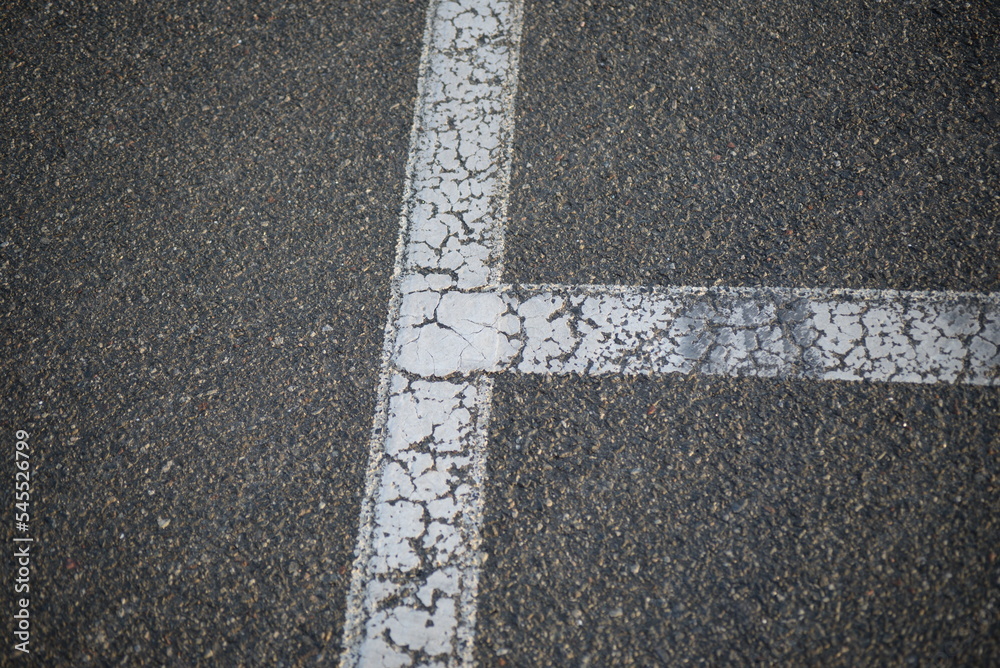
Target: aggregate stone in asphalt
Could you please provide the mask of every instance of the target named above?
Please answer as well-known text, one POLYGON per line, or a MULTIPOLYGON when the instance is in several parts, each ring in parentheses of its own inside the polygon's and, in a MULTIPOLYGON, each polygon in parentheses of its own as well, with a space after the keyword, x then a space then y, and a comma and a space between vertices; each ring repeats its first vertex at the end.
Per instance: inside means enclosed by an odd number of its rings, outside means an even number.
MULTIPOLYGON (((194 665, 198 663, 284 665, 337 659, 364 477, 426 6, 422 2, 298 3, 273 2, 17 3, 0 11, 2 62, 0 194, 0 396, 3 432, 11 445, 16 429, 28 431, 35 478, 32 491, 31 655, 42 665, 194 665)), ((3 485, 3 507, 13 507, 13 485, 3 485)), ((13 527, 4 523, 3 538, 9 545, 13 527)))
MULTIPOLYGON (((480 582, 476 656, 482 665, 989 664, 1000 658, 998 528, 995 517, 1000 497, 1000 401, 995 388, 672 375, 639 378, 499 377, 489 441, 483 532, 487 559, 480 582)), ((922 289, 996 292, 1000 289, 998 161, 1000 15, 994 3, 733 2, 608 4, 528 0, 525 9, 504 279, 511 283, 922 289)))
MULTIPOLYGON (((271 3, 17 4, 0 14, 4 54, 0 213, 1 427, 32 434, 33 652, 42 663, 57 665, 240 663, 290 665, 337 660, 365 471, 425 11, 423 3, 271 3)), ((499 376, 490 437, 476 656, 485 665, 728 663, 996 662, 998 655, 998 394, 990 388, 672 376, 596 379, 499 376)), ((997 175, 998 12, 987 2, 864 6, 861 2, 681 5, 648 1, 621 6, 527 2, 505 280, 516 282, 760 285, 996 291, 999 281, 997 175)))
POLYGON ((507 279, 513 282, 601 283, 931 289, 1000 291, 1000 56, 1000 8, 994 1, 873 3, 860 0, 749 2, 728 1, 599 3, 528 0, 525 11, 507 249, 507 279))
POLYGON ((657 379, 505 377, 496 383, 483 528, 487 560, 480 582, 477 655, 480 665, 988 665, 1000 658, 1000 548, 1000 423, 1000 398, 994 389, 964 386, 884 385, 676 375, 657 379))

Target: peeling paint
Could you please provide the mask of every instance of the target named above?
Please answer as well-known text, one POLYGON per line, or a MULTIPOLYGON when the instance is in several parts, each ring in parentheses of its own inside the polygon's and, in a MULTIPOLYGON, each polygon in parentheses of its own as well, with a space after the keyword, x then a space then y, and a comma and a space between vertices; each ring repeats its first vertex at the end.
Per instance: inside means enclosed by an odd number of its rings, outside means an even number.
POLYGON ((517 34, 520 9, 514 2, 492 0, 477 2, 439 2, 430 9, 434 13, 431 45, 423 74, 425 95, 416 120, 419 134, 415 146, 411 200, 406 204, 411 212, 406 249, 406 271, 448 277, 459 290, 470 290, 496 283, 502 263, 502 220, 505 215, 510 127, 504 112, 510 102, 515 82, 511 78, 518 43, 517 34))
MULTIPOLYGON (((398 374, 392 378, 382 474, 375 501, 370 557, 365 565, 367 622, 357 655, 360 665, 411 665, 420 656, 451 656, 459 649, 458 624, 466 620, 460 618, 463 588, 473 584, 478 536, 477 502, 469 497, 479 493, 482 472, 471 453, 482 447, 477 424, 484 416, 483 388, 466 382, 411 380, 398 374)), ((471 640, 471 626, 465 635, 471 640)))
POLYGON ((507 289, 507 300, 522 322, 522 333, 509 336, 522 342, 522 349, 511 365, 522 373, 644 374, 691 373, 777 377, 792 376, 826 380, 1000 385, 1000 294, 763 288, 759 289, 637 288, 606 286, 544 286, 507 289))
POLYGON ((967 293, 760 288, 660 288, 609 286, 506 286, 496 290, 473 293, 424 291, 405 296, 396 355, 401 369, 426 377, 445 377, 458 373, 513 371, 524 373, 643 374, 692 373, 886 382, 1000 384, 1000 295, 967 293))
POLYGON ((521 322, 496 290, 502 270, 503 232, 509 173, 510 129, 520 27, 520 4, 509 0, 433 1, 429 7, 395 273, 356 555, 348 599, 341 666, 450 666, 471 664, 479 567, 483 559, 479 550, 485 438, 492 392, 491 378, 482 373, 508 363, 518 351, 521 322))

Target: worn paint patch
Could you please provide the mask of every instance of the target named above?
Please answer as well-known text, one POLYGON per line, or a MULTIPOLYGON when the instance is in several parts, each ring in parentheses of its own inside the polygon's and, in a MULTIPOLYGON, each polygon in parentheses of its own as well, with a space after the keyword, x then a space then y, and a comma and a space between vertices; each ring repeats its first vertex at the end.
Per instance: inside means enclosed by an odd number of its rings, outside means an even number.
POLYGON ((400 374, 392 377, 382 471, 375 501, 370 555, 364 569, 366 576, 364 603, 367 618, 356 659, 363 665, 411 666, 417 656, 446 657, 465 654, 472 637, 470 598, 478 573, 478 498, 482 482, 480 423, 487 419, 489 407, 489 380, 484 377, 478 383, 412 380, 400 374))
POLYGON ((494 291, 474 293, 424 291, 404 296, 397 350, 399 367, 423 376, 444 377, 457 373, 512 370, 524 373, 626 374, 696 373, 884 382, 1000 384, 1000 296, 963 293, 760 288, 634 288, 618 286, 510 286, 494 291))
POLYGON ((662 289, 603 286, 545 286, 508 290, 508 302, 522 323, 522 349, 512 364, 522 373, 643 374, 666 373, 697 373, 880 382, 1000 384, 1000 294, 800 289, 667 288, 662 289))

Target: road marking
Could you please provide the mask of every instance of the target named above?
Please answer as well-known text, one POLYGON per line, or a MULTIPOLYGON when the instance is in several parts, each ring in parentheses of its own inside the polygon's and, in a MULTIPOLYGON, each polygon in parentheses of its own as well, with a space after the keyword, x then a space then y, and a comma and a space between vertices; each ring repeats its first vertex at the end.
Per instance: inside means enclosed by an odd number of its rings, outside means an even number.
POLYGON ((506 286, 500 285, 522 10, 520 0, 430 0, 403 204, 356 555, 347 605, 341 666, 467 665, 472 663, 479 569, 482 563, 480 527, 493 372, 604 374, 706 373, 898 382, 953 382, 1000 385, 1000 294, 758 288, 663 288, 616 286, 506 286))
POLYGON ((646 374, 691 373, 772 377, 801 377, 824 380, 1000 385, 1000 294, 769 288, 641 288, 606 286, 540 286, 523 288, 519 299, 507 298, 522 322, 522 348, 510 364, 524 373, 646 374))
POLYGON ((425 33, 400 232, 383 351, 382 368, 355 562, 348 596, 341 666, 468 665, 472 660, 480 553, 481 498, 492 383, 487 374, 475 372, 443 380, 437 379, 459 342, 465 347, 458 356, 472 367, 484 367, 497 336, 491 322, 483 320, 480 334, 456 343, 454 333, 484 313, 478 307, 498 304, 497 298, 480 290, 496 291, 502 270, 503 234, 509 174, 514 90, 516 86, 521 7, 517 0, 431 0, 425 33), (416 331, 423 361, 420 365, 401 353, 416 331), (416 327, 427 312, 437 313, 435 326, 416 327))
POLYGON ((404 294, 396 352, 397 364, 406 371, 428 377, 470 372, 515 370, 523 373, 647 375, 669 373, 692 373, 911 383, 961 383, 1000 386, 1000 294, 773 288, 716 288, 546 285, 542 286, 506 286, 494 291, 471 294, 438 293, 428 290, 404 294))

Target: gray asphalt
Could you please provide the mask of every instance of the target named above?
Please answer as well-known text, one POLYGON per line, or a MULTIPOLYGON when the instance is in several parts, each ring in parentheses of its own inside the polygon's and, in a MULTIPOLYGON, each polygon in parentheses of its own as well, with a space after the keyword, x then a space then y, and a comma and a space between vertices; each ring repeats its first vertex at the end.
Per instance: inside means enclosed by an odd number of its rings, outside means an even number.
MULTIPOLYGON (((391 0, 361 3, 113 2, 87 4, 17 2, 0 9, 0 434, 29 431, 33 466, 32 656, 26 661, 5 645, 0 662, 45 665, 315 665, 337 661, 371 427, 426 4, 391 0)), ((670 376, 638 379, 498 376, 490 435, 476 656, 481 665, 990 665, 1000 662, 1000 393, 985 388, 670 376)), ((515 282, 743 285, 1000 291, 1000 8, 987 1, 889 3, 557 2, 527 1, 504 280, 515 282)), ((5 484, 0 499, 10 509, 14 490, 5 484)))
POLYGON ((1000 7, 994 2, 869 3, 860 0, 745 2, 728 1, 599 3, 542 0, 526 2, 506 271, 513 282, 840 287, 1000 291, 1000 152, 996 128, 1000 123, 1000 7))
MULTIPOLYGON (((482 665, 990 665, 999 661, 1000 405, 996 389, 829 383, 671 376, 645 379, 501 378, 494 401, 484 533, 489 557, 481 582, 477 658, 482 665)), ((507 247, 507 280, 513 283, 582 283, 880 288, 997 291, 1000 287, 1000 14, 995 3, 717 2, 564 3, 541 0, 526 3, 507 247)))
POLYGON ((498 381, 493 410, 484 535, 489 556, 480 585, 477 659, 483 665, 538 666, 592 665, 991 665, 1000 655, 1000 565, 997 561, 1000 543, 1000 396, 995 389, 671 376, 635 379, 506 377, 498 381))
MULTIPOLYGON (((1 10, 3 65, 0 230, 3 432, 12 449, 15 429, 30 431, 37 477, 33 495, 32 658, 37 665, 292 665, 337 657, 369 439, 425 11, 423 3, 275 3, 23 3, 1 10)), ((3 654, 13 656, 8 616, 3 654)), ((4 508, 11 508, 12 487, 4 484, 4 508)), ((14 527, 5 520, 2 532, 8 545, 14 527)))

